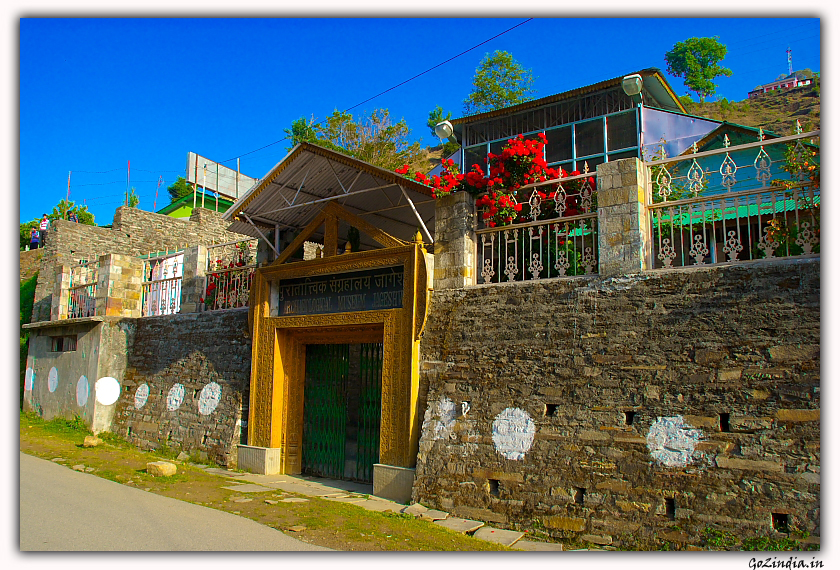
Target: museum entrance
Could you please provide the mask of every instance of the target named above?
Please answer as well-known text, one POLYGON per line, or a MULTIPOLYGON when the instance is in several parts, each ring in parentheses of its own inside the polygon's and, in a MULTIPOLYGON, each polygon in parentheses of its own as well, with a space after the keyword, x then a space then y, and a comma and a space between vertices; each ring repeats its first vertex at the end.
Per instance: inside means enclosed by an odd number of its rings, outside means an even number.
POLYGON ((305 348, 304 402, 303 411, 302 472, 311 475, 373 483, 373 465, 379 462, 382 386, 383 342, 349 344, 307 344, 305 348))

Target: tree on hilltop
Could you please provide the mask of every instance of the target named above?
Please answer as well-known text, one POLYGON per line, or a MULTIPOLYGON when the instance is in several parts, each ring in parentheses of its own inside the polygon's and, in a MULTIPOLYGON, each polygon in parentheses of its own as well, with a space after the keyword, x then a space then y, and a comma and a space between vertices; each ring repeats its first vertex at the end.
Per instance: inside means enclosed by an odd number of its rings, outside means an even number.
POLYGON ((698 94, 701 103, 708 97, 715 93, 717 86, 713 81, 716 77, 723 76, 730 77, 733 71, 717 64, 724 59, 727 52, 726 46, 716 37, 698 38, 694 37, 675 44, 673 48, 665 54, 665 59, 668 73, 674 76, 684 78, 684 82, 688 89, 698 94))

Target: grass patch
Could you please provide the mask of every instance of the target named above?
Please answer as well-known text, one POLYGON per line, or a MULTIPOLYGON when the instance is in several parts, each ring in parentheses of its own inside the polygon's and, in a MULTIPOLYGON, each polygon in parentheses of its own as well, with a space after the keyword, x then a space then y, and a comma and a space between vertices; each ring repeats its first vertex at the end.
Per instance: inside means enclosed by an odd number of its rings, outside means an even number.
POLYGON ((100 433, 101 446, 86 448, 78 445, 89 432, 81 419, 45 421, 35 413, 20 413, 20 451, 49 460, 60 458, 59 463, 69 467, 80 464, 94 469, 90 474, 150 492, 239 515, 283 531, 298 525, 306 527, 304 531, 287 533, 309 543, 339 550, 383 551, 457 551, 510 550, 505 547, 450 531, 432 523, 399 513, 369 511, 356 505, 307 496, 305 502, 284 503, 281 498, 302 496, 289 492, 277 491, 245 494, 222 488, 236 484, 233 480, 208 473, 187 463, 177 462, 178 473, 169 477, 154 477, 145 472, 147 463, 158 460, 163 455, 160 450, 145 452, 113 435, 100 433), (248 502, 234 502, 238 498, 250 498, 248 502))

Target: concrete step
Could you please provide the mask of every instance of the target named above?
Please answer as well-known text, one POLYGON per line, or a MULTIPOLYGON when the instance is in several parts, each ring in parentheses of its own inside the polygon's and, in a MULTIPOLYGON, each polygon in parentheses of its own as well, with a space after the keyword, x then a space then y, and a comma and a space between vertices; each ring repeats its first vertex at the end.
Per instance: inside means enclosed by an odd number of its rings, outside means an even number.
POLYGON ((558 543, 537 542, 537 541, 520 540, 511 546, 512 548, 527 551, 564 551, 562 544, 558 543))
POLYGON ((504 545, 509 547, 518 541, 524 534, 523 532, 501 529, 485 526, 475 531, 473 536, 482 540, 504 545))

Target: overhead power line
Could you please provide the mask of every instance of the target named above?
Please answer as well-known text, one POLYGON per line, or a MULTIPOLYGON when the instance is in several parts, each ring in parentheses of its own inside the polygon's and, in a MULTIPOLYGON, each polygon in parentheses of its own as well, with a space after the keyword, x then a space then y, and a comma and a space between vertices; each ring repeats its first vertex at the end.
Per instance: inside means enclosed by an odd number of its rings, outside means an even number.
POLYGON ((522 22, 456 55, 412 77, 353 106, 345 109, 345 112, 360 106, 376 98, 424 75, 452 61, 505 34, 519 27, 532 20, 534 18, 528 18, 522 22))
MULTIPOLYGON (((393 86, 363 101, 345 109, 346 112, 356 108, 376 98, 418 78, 446 64, 511 31, 533 20, 533 18, 529 18, 488 39, 481 42, 458 54, 416 75, 393 86)), ((219 164, 226 163, 269 147, 289 139, 285 137, 259 148, 226 160, 220 162, 219 164)))

